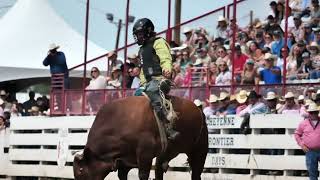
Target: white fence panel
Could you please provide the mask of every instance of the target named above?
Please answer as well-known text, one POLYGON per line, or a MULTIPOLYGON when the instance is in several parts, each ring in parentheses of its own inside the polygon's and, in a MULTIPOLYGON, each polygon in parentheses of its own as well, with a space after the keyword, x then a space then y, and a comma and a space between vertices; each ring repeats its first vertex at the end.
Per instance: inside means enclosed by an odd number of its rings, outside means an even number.
MULTIPOLYGON (((209 153, 205 165, 205 171, 202 176, 204 180, 245 180, 249 179, 274 180, 282 180, 286 179, 298 180, 307 178, 305 177, 298 177, 295 172, 306 171, 305 162, 305 158, 303 154, 295 155, 300 148, 296 143, 293 136, 294 130, 302 118, 296 115, 255 115, 250 118, 250 127, 253 132, 247 135, 233 133, 235 129, 239 129, 242 118, 235 116, 212 117, 207 120, 208 127, 210 132, 219 133, 209 135, 209 141, 210 151, 217 153, 209 153), (279 128, 284 130, 281 134, 262 134, 262 129, 269 129, 272 128, 279 128), (282 155, 269 155, 261 153, 261 151, 267 151, 273 149, 282 149, 282 155), (282 174, 278 176, 268 176, 260 172, 274 170, 281 171, 282 174), (246 172, 243 174, 237 174, 238 170, 246 172), (244 150, 247 152, 239 153, 244 150)), ((9 153, 0 152, 0 175, 4 174, 9 177, 24 176, 67 178, 73 178, 72 164, 73 160, 72 152, 82 149, 86 142, 88 133, 95 117, 92 116, 70 116, 66 117, 25 117, 12 119, 10 133, 7 128, 7 137, 0 133, 0 147, 5 146, 10 147, 9 153), (59 166, 58 161, 64 164, 59 166), (62 151, 66 156, 61 156, 62 151)), ((165 176, 166 180, 191 179, 186 154, 181 154, 169 163, 170 167, 168 172, 165 176), (174 171, 177 167, 181 171, 174 171)), ((129 172, 129 180, 138 179, 137 172, 137 168, 129 172)), ((117 172, 109 174, 108 179, 117 179, 117 172)), ((150 178, 154 178, 154 173, 152 170, 150 178)))

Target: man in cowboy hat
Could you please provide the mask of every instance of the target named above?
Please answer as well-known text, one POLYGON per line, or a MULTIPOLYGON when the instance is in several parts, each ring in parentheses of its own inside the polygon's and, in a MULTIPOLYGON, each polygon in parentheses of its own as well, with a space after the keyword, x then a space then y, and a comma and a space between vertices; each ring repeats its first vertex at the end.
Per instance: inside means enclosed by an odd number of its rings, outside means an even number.
POLYGON ((285 99, 285 105, 280 109, 278 111, 279 114, 290 114, 288 113, 293 114, 291 113, 299 114, 300 112, 300 107, 297 103, 296 105, 295 99, 295 95, 291 92, 290 91, 286 93, 284 97, 285 99))
POLYGON ((269 92, 268 92, 266 97, 264 98, 266 101, 266 103, 268 108, 268 112, 272 114, 277 114, 277 110, 276 108, 278 100, 277 95, 276 96, 275 92, 271 91, 269 92))
POLYGON ((256 91, 253 90, 249 92, 248 99, 248 106, 243 110, 239 113, 239 116, 243 117, 247 114, 262 114, 267 112, 267 106, 263 103, 258 100, 261 98, 261 95, 257 94, 256 91))
POLYGON ((281 82, 281 68, 277 66, 274 65, 274 62, 276 58, 276 56, 272 54, 268 53, 266 53, 264 57, 265 62, 265 66, 263 70, 260 71, 260 79, 262 82, 263 80, 265 84, 280 84, 281 82))
POLYGON ((215 115, 217 111, 218 107, 218 97, 216 95, 212 94, 211 94, 209 98, 210 99, 207 99, 208 104, 209 102, 209 106, 205 107, 203 111, 206 117, 208 117, 212 115, 215 115))
POLYGON ((317 180, 318 178, 319 173, 318 169, 318 165, 320 161, 320 140, 319 142, 320 134, 320 128, 319 107, 315 104, 313 103, 308 106, 307 113, 308 111, 309 115, 305 120, 301 122, 295 132, 295 138, 297 143, 306 154, 306 164, 309 175, 309 179, 312 180, 317 180))
POLYGON ((69 71, 67 66, 65 54, 62 52, 57 50, 60 46, 57 45, 53 43, 49 47, 49 49, 47 57, 44 59, 43 64, 45 66, 51 65, 50 66, 50 70, 51 74, 64 74, 64 82, 65 88, 69 88, 69 83, 70 85, 69 78, 69 71))
POLYGON ((242 90, 236 95, 236 99, 239 104, 237 108, 236 109, 236 114, 238 114, 244 109, 248 106, 247 105, 246 103, 248 98, 247 96, 248 92, 246 90, 242 90))

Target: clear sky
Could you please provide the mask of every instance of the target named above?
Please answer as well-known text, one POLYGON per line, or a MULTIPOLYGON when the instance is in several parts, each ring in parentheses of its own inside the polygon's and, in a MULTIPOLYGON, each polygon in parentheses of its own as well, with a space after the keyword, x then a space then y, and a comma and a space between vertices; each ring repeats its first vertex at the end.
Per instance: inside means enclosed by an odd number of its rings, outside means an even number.
MULTIPOLYGON (((90 0, 91 6, 89 34, 89 38, 94 42, 107 50, 113 49, 115 45, 117 27, 106 20, 105 13, 113 13, 116 18, 125 19, 126 0, 90 0)), ((150 18, 154 23, 156 27, 156 31, 166 30, 167 24, 168 0, 130 0, 130 14, 136 17, 136 19, 144 17, 150 18)), ((84 27, 86 0, 48 0, 57 13, 65 19, 67 23, 71 25, 75 30, 84 35, 84 27)), ((216 9, 233 2, 233 0, 182 0, 182 22, 216 9)), ((210 29, 214 28, 217 18, 222 12, 216 14, 203 19, 187 26, 196 27, 202 26, 210 29)), ((260 8, 261 10, 256 10, 257 14, 263 10, 266 11, 267 5, 270 0, 247 0, 246 6, 250 5, 253 8, 260 8), (255 5, 258 1, 260 6, 255 5)), ((239 8, 239 13, 238 11, 239 18, 243 18, 247 24, 248 20, 249 8, 239 8)), ((0 0, 0 7, 12 4, 17 0, 0 0)), ((125 32, 123 27, 121 34, 120 47, 124 45, 124 36, 125 32)), ((133 42, 131 33, 132 25, 129 25, 129 42, 133 42)), ((174 15, 174 4, 175 0, 172 0, 172 18, 174 15)), ((0 16, 5 13, 6 9, 0 9, 0 16)))

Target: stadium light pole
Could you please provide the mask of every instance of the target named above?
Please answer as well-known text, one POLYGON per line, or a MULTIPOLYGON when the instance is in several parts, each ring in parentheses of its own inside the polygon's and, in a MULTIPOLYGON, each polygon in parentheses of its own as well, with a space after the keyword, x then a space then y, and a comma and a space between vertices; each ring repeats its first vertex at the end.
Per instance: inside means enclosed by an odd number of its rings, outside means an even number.
MULTIPOLYGON (((116 21, 114 15, 111 13, 106 13, 106 19, 111 23, 117 26, 117 31, 115 47, 116 54, 119 47, 119 44, 120 34, 122 27, 126 26, 126 23, 123 23, 123 20, 119 18, 116 21)), ((128 22, 129 24, 134 22, 135 18, 135 16, 133 16, 129 15, 128 20, 128 22)))

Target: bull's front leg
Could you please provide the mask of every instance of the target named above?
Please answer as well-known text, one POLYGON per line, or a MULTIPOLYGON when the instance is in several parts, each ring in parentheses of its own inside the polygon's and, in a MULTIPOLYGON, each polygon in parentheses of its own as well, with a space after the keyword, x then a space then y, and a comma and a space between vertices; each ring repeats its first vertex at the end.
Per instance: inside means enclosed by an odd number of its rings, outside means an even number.
POLYGON ((143 142, 140 142, 140 144, 137 149, 137 158, 139 173, 138 171, 139 179, 142 180, 148 180, 149 178, 150 172, 152 165, 152 161, 155 156, 154 153, 154 147, 152 142, 148 142, 148 138, 145 137, 149 137, 152 135, 148 135, 144 137, 146 138, 141 137, 141 138, 143 142))

